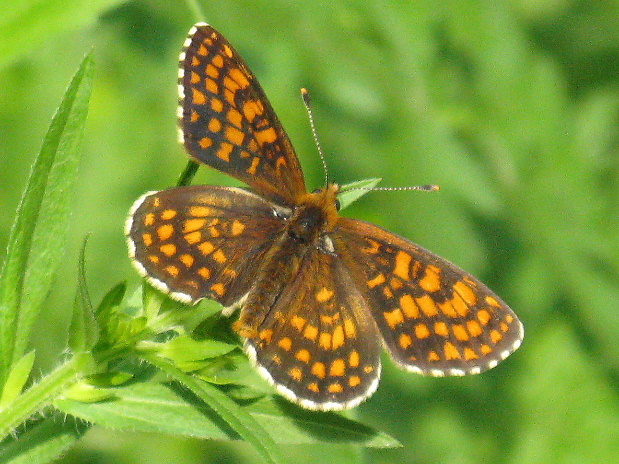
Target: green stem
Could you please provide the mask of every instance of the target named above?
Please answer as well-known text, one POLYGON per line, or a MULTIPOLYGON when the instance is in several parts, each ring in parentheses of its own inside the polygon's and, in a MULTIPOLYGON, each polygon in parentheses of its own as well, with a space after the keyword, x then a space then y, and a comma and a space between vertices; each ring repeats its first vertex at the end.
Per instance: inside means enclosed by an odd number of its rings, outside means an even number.
POLYGON ((201 22, 205 21, 205 17, 201 7, 199 3, 195 0, 186 0, 186 3, 189 9, 192 13, 195 21, 201 22))
POLYGON ((34 414, 48 405, 70 386, 80 379, 88 371, 86 367, 91 360, 90 354, 82 354, 72 356, 57 368, 31 387, 0 411, 0 441, 10 434, 17 427, 25 422, 34 414))

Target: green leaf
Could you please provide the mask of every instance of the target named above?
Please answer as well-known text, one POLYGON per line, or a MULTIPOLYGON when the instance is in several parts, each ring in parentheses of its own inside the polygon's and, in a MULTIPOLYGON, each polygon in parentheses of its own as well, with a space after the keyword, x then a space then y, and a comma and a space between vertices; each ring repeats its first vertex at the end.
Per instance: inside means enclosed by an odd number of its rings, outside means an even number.
MULTIPOLYGON (((96 424, 117 430, 165 433, 195 437, 205 439, 234 440, 239 438, 239 434, 222 422, 212 409, 172 385, 141 383, 111 390, 115 396, 111 401, 88 404, 65 398, 58 400, 53 404, 63 412, 96 424)), ((282 399, 267 397, 259 400, 235 406, 261 425, 276 444, 319 444, 323 443, 354 444, 367 447, 388 448, 401 446, 398 441, 384 433, 337 414, 307 411, 282 399)))
POLYGON ((85 123, 93 76, 93 60, 89 54, 84 58, 67 91, 61 104, 53 118, 39 154, 34 162, 27 185, 18 208, 9 239, 7 253, 0 277, 0 368, 0 381, 5 379, 9 368, 25 351, 33 324, 51 287, 54 274, 61 260, 67 235, 70 201, 74 188, 81 151, 79 149, 85 123))
POLYGON ((340 205, 340 210, 344 209, 370 191, 383 179, 380 178, 372 178, 350 183, 342 186, 338 198, 340 205))
POLYGON ((109 313, 113 307, 117 307, 121 304, 123 299, 126 292, 126 287, 127 287, 125 282, 121 282, 108 291, 97 308, 96 313, 99 316, 105 313, 109 313))
POLYGON ((237 345, 221 342, 217 340, 195 340, 187 335, 181 335, 163 343, 147 341, 142 342, 138 345, 138 349, 146 351, 150 351, 170 360, 183 371, 188 372, 196 370, 204 366, 205 360, 222 356, 237 348, 237 345))
POLYGON ((75 352, 88 351, 95 345, 99 337, 99 328, 88 292, 85 275, 85 250, 87 242, 87 236, 83 242, 79 257, 78 276, 78 286, 74 302, 72 318, 69 331, 69 337, 68 344, 70 349, 75 352))
POLYGON ((154 365, 179 382, 187 388, 213 410, 213 412, 243 439, 253 446, 266 462, 273 463, 279 463, 284 461, 273 439, 265 429, 250 415, 231 399, 213 385, 184 373, 171 364, 155 356, 143 356, 147 361, 154 365))
POLYGON ((7 380, 2 390, 2 394, 0 400, 0 409, 14 400, 22 391, 30 375, 35 358, 35 351, 33 350, 26 354, 13 366, 8 375, 7 380))
POLYGON ((59 417, 47 418, 43 422, 30 427, 26 432, 19 435, 19 439, 13 439, 2 444, 0 448, 0 461, 4 464, 42 464, 53 461, 65 453, 91 426, 82 421, 74 419, 70 417, 59 417))

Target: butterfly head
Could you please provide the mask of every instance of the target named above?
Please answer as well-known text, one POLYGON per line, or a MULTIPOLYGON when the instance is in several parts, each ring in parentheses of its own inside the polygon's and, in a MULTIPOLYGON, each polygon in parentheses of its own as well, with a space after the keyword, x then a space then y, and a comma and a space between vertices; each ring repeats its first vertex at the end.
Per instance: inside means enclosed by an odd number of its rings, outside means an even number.
POLYGON ((340 189, 337 184, 329 184, 324 188, 302 195, 298 200, 298 204, 289 224, 289 233, 300 241, 307 243, 314 242, 319 238, 332 231, 333 231, 339 217, 339 204, 337 197, 340 189))

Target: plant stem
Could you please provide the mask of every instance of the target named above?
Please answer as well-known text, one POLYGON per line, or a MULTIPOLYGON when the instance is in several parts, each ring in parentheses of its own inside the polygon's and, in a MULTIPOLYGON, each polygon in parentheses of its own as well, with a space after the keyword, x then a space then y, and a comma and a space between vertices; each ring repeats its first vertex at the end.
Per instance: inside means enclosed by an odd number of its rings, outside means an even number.
POLYGON ((89 353, 73 355, 53 371, 38 381, 6 407, 0 411, 0 441, 13 432, 15 428, 24 423, 34 414, 48 405, 65 390, 85 375, 89 371, 87 367, 92 359, 89 353))

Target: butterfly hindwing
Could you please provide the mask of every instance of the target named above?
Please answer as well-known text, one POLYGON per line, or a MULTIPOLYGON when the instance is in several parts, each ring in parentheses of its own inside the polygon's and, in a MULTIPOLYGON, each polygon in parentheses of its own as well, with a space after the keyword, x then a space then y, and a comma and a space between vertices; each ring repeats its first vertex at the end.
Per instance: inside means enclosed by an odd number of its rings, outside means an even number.
POLYGON ((371 317, 364 298, 355 286, 339 258, 316 249, 306 255, 294 279, 282 287, 274 305, 258 318, 262 320, 254 336, 247 339, 246 348, 250 356, 261 369, 261 373, 275 384, 282 394, 308 408, 326 410, 350 408, 358 404, 373 393, 377 387, 380 374, 380 353, 382 349, 377 328, 371 317))
POLYGON ((179 300, 189 304, 208 296, 228 307, 235 303, 246 294, 255 279, 255 274, 258 268, 256 264, 269 248, 274 236, 281 234, 284 224, 282 218, 288 212, 250 192, 239 188, 202 185, 176 188, 147 194, 136 202, 127 225, 127 234, 131 253, 137 268, 152 284, 179 300), (280 208, 280 216, 273 214, 280 208))
POLYGON ((269 199, 291 206, 300 195, 306 192, 302 171, 291 143, 260 85, 241 57, 225 38, 209 25, 197 24, 190 33, 180 58, 179 84, 180 98, 179 118, 184 145, 192 157, 241 180, 269 199))
POLYGON ((522 325, 512 310, 496 295, 478 280, 449 262, 418 246, 377 226, 363 221, 340 218, 334 242, 342 251, 345 260, 357 276, 356 285, 363 289, 386 346, 395 361, 408 370, 433 376, 475 374, 493 367, 519 347, 523 334, 522 325))

